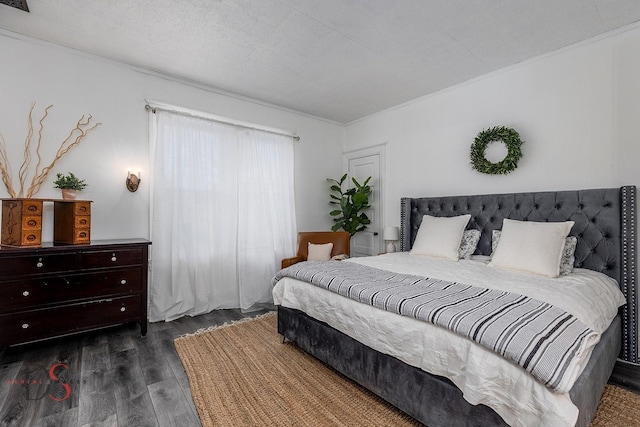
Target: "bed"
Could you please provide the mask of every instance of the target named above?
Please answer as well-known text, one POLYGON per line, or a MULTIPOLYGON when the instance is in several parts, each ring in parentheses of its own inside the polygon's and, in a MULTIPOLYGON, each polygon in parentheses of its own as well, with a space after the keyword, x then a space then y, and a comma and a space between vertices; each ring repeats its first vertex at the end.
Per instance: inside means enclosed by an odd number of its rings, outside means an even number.
MULTIPOLYGON (((364 337, 350 330, 351 326, 370 321, 359 314, 362 307, 347 309, 349 317, 337 318, 320 315, 313 306, 340 306, 345 298, 336 294, 337 301, 323 302, 322 292, 310 298, 306 308, 287 302, 285 285, 278 283, 274 289, 274 299, 278 305, 278 331, 286 338, 388 401, 421 422, 432 427, 444 425, 556 425, 575 421, 575 425, 587 426, 594 415, 599 399, 617 358, 637 363, 637 323, 635 205, 635 187, 570 191, 401 199, 401 252, 408 252, 414 244, 423 216, 448 217, 471 214, 467 228, 482 232, 474 255, 491 255, 493 231, 501 228, 505 218, 538 222, 575 221, 570 233, 576 240, 574 271, 590 274, 589 270, 604 274, 617 282, 624 297, 619 312, 610 325, 603 327, 599 339, 569 390, 561 393, 542 391, 542 403, 552 405, 546 409, 536 409, 542 418, 534 424, 535 413, 521 416, 503 413, 509 405, 509 396, 487 399, 471 396, 467 386, 463 385, 464 397, 458 373, 432 374, 416 366, 420 364, 382 346, 380 351, 364 337)), ((376 316, 390 320, 379 326, 393 328, 399 316, 391 313, 376 316)), ((385 264, 385 257, 402 256, 402 254, 375 257, 363 263, 385 264)), ((520 376, 539 390, 540 386, 525 373, 520 376)), ((506 394, 518 396, 518 384, 506 394)), ((509 366, 505 370, 513 373, 522 368, 509 366)), ((468 263, 472 269, 479 266, 468 263)), ((406 330, 405 325, 396 330, 406 330)), ((414 342, 404 336, 406 342, 414 342)))

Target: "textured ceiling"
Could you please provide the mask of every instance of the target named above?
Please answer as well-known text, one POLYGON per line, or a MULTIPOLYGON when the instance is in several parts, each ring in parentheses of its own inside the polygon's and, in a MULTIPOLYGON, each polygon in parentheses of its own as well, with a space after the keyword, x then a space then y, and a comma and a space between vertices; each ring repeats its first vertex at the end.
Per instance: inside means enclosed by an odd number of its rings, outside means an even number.
POLYGON ((26 0, 0 0, 0 4, 2 4, 22 10, 27 12, 29 11, 28 6, 26 2, 26 0))
POLYGON ((640 0, 219 0, 29 0, 29 13, 0 4, 0 28, 105 57, 317 116, 344 123, 522 61, 575 43, 640 20, 640 0))

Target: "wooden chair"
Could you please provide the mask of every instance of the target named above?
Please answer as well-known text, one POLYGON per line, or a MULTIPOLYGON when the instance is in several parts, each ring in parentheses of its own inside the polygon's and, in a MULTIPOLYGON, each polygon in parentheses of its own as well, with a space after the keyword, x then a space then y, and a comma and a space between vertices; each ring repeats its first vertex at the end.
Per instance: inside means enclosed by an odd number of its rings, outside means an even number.
POLYGON ((297 256, 283 259, 281 265, 283 269, 301 261, 306 261, 308 253, 308 243, 319 244, 333 243, 333 247, 331 253, 331 257, 342 254, 350 255, 350 236, 348 232, 320 231, 322 232, 298 232, 298 245, 297 256))

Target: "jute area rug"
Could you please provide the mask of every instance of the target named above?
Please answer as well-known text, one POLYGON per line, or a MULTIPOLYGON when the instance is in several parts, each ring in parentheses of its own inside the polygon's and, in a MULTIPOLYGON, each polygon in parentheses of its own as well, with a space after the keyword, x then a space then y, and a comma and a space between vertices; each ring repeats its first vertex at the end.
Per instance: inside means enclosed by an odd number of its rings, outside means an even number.
MULTIPOLYGON (((175 345, 187 373, 193 398, 203 427, 220 426, 415 426, 421 425, 400 411, 304 352, 291 343, 282 344, 282 338, 277 334, 275 312, 176 339, 175 345)), ((607 386, 591 427, 640 426, 640 396, 615 386, 607 386)))

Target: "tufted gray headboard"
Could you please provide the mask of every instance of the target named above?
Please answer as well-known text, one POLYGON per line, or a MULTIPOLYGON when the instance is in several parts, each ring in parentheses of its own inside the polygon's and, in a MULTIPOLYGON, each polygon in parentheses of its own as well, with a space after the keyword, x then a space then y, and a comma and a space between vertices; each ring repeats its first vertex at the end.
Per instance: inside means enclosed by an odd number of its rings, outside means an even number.
POLYGON ((638 332, 638 307, 636 259, 636 186, 627 186, 618 188, 566 191, 413 198, 401 198, 401 251, 407 251, 411 248, 424 215, 449 217, 464 214, 472 214, 468 228, 481 230, 481 237, 476 253, 490 256, 492 230, 501 229, 503 218, 545 222, 576 221, 569 235, 575 235, 578 241, 575 254, 575 266, 602 272, 617 280, 627 299, 627 304, 621 308, 623 327, 623 340, 622 359, 638 364, 637 336, 638 332))

